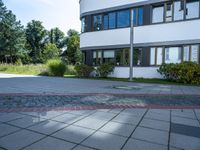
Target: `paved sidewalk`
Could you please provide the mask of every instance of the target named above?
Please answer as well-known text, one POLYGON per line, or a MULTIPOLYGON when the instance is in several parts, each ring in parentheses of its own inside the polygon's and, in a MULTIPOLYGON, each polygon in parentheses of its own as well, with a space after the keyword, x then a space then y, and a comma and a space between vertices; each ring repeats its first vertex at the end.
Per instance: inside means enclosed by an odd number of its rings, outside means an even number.
POLYGON ((173 85, 151 84, 134 83, 126 82, 118 82, 114 81, 96 80, 76 79, 66 78, 44 77, 17 75, 0 74, 0 93, 26 93, 49 94, 69 94, 92 93, 97 93, 130 94, 170 94, 193 95, 200 95, 200 86, 184 86, 173 85))
POLYGON ((107 150, 169 150, 200 150, 200 110, 170 110, 148 109, 107 109, 103 110, 88 110, 76 111, 44 112, 36 113, 38 112, 20 113, 0 113, 0 150, 66 150, 70 149, 77 150, 92 150, 96 149, 107 150))

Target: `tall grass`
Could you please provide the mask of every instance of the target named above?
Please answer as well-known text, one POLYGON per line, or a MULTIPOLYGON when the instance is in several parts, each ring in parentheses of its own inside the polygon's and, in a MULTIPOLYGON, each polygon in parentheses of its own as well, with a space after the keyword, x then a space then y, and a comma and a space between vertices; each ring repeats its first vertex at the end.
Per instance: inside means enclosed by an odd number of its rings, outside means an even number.
POLYGON ((47 69, 46 65, 40 64, 35 65, 31 64, 29 65, 21 65, 5 64, 0 64, 0 72, 3 73, 8 73, 19 74, 23 74, 38 75, 43 72, 47 69))

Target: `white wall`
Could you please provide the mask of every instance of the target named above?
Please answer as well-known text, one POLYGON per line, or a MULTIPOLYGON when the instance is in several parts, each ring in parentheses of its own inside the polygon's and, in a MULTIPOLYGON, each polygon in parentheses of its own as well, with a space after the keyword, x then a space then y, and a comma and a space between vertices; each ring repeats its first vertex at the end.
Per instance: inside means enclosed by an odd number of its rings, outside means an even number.
POLYGON ((96 11, 97 10, 109 8, 119 6, 121 6, 134 3, 138 2, 147 1, 149 0, 80 0, 80 12, 81 14, 84 13, 92 11, 96 11))
MULTIPOLYGON (((134 34, 134 43, 136 44, 145 43, 174 41, 189 40, 200 39, 200 19, 196 20, 182 22, 170 23, 153 25, 149 25, 145 26, 135 27, 134 34)), ((90 32, 81 34, 81 41, 80 46, 81 48, 86 47, 104 46, 115 45, 120 45, 129 44, 130 42, 130 28, 124 28, 122 29, 108 30, 104 31, 90 32)))
MULTIPOLYGON (((140 78, 162 78, 162 77, 157 71, 158 67, 134 67, 133 70, 133 77, 140 78)), ((110 75, 110 77, 126 78, 129 78, 129 67, 115 67, 113 74, 110 75)))

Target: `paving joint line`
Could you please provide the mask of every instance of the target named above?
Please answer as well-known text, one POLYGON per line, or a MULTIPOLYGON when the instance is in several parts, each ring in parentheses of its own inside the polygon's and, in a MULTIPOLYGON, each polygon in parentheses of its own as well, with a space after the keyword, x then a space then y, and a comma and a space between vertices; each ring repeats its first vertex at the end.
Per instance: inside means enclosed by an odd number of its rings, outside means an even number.
POLYGON ((120 149, 121 150, 123 149, 133 134, 138 127, 139 125, 142 121, 144 117, 147 113, 149 110, 148 108, 145 113, 143 115, 138 123, 135 128, 125 142, 120 149))
POLYGON ((196 119, 199 123, 200 126, 200 120, 197 116, 197 114, 195 110, 193 108, 193 111, 195 115, 196 119))
POLYGON ((76 148, 77 146, 82 145, 80 146, 84 146, 86 145, 82 144, 85 140, 86 142, 86 140, 97 132, 107 124, 112 120, 118 116, 121 112, 125 110, 126 109, 122 109, 121 111, 114 115, 116 116, 113 117, 109 120, 103 125, 99 128, 96 130, 94 131, 96 132, 94 132, 83 140, 77 145, 70 150, 72 150, 76 148))
POLYGON ((168 138, 168 150, 170 150, 170 143, 171 135, 171 131, 172 117, 172 110, 170 110, 170 123, 169 121, 170 124, 168 138))

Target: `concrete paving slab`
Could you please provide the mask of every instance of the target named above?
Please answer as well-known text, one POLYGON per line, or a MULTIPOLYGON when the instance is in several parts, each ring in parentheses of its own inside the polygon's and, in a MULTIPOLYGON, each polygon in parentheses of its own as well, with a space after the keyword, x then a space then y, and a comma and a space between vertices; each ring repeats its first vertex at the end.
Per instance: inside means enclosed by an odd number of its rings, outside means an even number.
POLYGON ((151 112, 147 112, 147 114, 143 117, 145 118, 158 120, 162 121, 166 121, 169 122, 170 120, 170 115, 168 114, 160 114, 151 112))
POLYGON ((182 149, 189 150, 199 150, 200 148, 200 138, 193 137, 189 136, 187 136, 179 134, 171 133, 170 146, 175 147, 182 149))
POLYGON ((115 113, 107 112, 102 112, 98 111, 88 117, 93 118, 95 118, 96 120, 96 118, 100 120, 103 120, 108 121, 112 119, 112 118, 116 116, 116 114, 115 113))
POLYGON ((121 112, 121 114, 130 115, 139 116, 139 117, 143 116, 147 109, 125 109, 125 110, 121 112))
POLYGON ((57 138, 48 137, 44 139, 43 139, 40 141, 36 143, 35 143, 28 147, 23 150, 70 150, 76 145, 65 141, 56 139, 57 138))
POLYGON ((124 150, 167 150, 168 148, 167 146, 156 144, 143 141, 133 139, 129 139, 129 140, 123 149, 124 150))
POLYGON ((68 124, 71 124, 83 118, 84 118, 84 116, 71 114, 67 113, 62 115, 61 115, 52 119, 53 120, 68 124))
POLYGON ((84 128, 76 126, 71 125, 71 126, 65 128, 59 131, 52 135, 52 136, 66 140, 72 142, 79 143, 85 139, 94 132, 96 131, 93 130, 84 128))
POLYGON ((141 119, 141 117, 138 117, 131 115, 120 114, 111 121, 115 122, 122 123, 133 125, 137 125, 141 119))
POLYGON ((9 150, 18 150, 35 142, 44 137, 44 135, 39 134, 29 131, 25 130, 21 130, 21 131, 11 134, 0 139, 1 146, 9 150))
POLYGON ((14 113, 7 113, 0 116, 0 122, 6 122, 17 119, 22 118, 25 116, 20 114, 14 113))
POLYGON ((30 115, 33 116, 42 118, 47 119, 51 119, 64 113, 66 112, 58 111, 49 111, 47 112, 23 112, 22 114, 30 115))
POLYGON ((183 111, 172 111, 172 116, 183 117, 185 118, 196 119, 196 117, 193 111, 190 113, 183 111))
POLYGON ((82 146, 78 145, 80 146, 78 146, 72 150, 94 150, 94 149, 82 146))
POLYGON ((49 135, 69 125, 66 124, 57 122, 49 120, 47 120, 43 122, 35 125, 29 128, 31 130, 36 131, 40 133, 47 134, 45 135, 49 135))
POLYGON ((155 129, 167 131, 169 131, 170 125, 170 123, 168 122, 156 120, 148 119, 144 118, 141 122, 139 126, 144 127, 155 129))
POLYGON ((143 140, 159 144, 168 145, 168 132, 157 130, 147 128, 139 127, 138 127, 133 134, 132 137, 133 138, 141 140, 143 140))
POLYGON ((120 136, 129 137, 132 132, 135 128, 136 126, 125 124, 123 124, 115 122, 110 122, 108 123, 103 127, 99 130, 102 132, 104 132, 118 135, 120 136))
POLYGON ((17 126, 23 128, 29 127, 30 126, 41 122, 45 120, 45 119, 37 117, 27 116, 13 121, 8 122, 9 124, 17 126))
POLYGON ((120 150, 120 149, 123 145, 126 140, 126 138, 110 134, 101 132, 97 132, 91 136, 82 143, 84 145, 96 148, 96 149, 109 150, 120 150))
POLYGON ((21 129, 19 128, 5 124, 0 124, 0 137, 2 137, 9 134, 19 130, 21 129))
POLYGON ((107 123, 109 121, 102 120, 98 118, 89 117, 85 118, 73 124, 75 125, 83 127, 92 129, 97 130, 98 129, 107 123))
POLYGON ((180 117, 172 116, 172 121, 173 123, 186 125, 200 127, 200 125, 198 121, 198 120, 191 119, 187 118, 180 117))

